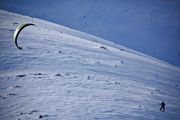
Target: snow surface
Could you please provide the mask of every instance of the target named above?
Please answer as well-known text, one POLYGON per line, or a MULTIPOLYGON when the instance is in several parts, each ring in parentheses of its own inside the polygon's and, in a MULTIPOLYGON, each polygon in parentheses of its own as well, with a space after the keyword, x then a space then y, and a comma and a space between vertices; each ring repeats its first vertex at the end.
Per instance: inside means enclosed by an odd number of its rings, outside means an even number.
POLYGON ((109 42, 97 37, 46 21, 0 10, 0 96, 0 120, 37 120, 41 114, 41 119, 48 120, 129 120, 180 120, 180 68, 151 57, 119 45, 109 42), (18 50, 15 46, 13 40, 13 33, 18 24, 32 22, 36 24, 36 27, 32 26, 27 27, 20 33, 18 43, 24 50, 18 50), (167 105, 164 113, 159 111, 161 101, 165 101, 167 105))

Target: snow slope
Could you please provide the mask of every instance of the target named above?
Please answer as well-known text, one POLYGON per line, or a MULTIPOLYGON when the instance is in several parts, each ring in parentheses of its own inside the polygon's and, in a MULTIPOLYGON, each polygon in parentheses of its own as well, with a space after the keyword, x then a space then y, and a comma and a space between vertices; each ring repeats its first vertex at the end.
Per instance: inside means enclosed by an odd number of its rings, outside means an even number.
POLYGON ((62 26, 42 20, 0 10, 0 96, 0 120, 35 120, 40 119, 51 120, 132 120, 180 120, 180 68, 176 67, 164 62, 146 55, 113 43, 109 42, 97 37, 62 26), (23 47, 23 50, 18 50, 15 46, 12 37, 15 29, 19 23, 25 23, 30 22, 36 23, 37 27, 29 26, 22 31, 19 37, 19 45, 23 47), (159 103, 164 100, 167 103, 166 112, 159 112, 159 103))

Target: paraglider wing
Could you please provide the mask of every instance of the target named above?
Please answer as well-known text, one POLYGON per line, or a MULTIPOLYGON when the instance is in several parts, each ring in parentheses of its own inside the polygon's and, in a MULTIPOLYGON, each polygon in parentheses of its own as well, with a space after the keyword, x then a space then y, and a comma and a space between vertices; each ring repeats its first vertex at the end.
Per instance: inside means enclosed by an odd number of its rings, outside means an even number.
POLYGON ((22 24, 17 27, 14 33, 14 41, 17 48, 21 50, 23 48, 19 46, 18 47, 17 39, 19 34, 22 30, 23 29, 28 26, 33 25, 31 26, 35 26, 35 24, 31 23, 24 23, 26 24, 22 24))

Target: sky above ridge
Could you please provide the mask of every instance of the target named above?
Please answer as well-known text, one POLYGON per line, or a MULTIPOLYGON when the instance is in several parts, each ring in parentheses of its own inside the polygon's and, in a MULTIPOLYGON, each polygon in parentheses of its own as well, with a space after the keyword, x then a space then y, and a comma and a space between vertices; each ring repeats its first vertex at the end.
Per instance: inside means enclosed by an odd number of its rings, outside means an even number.
POLYGON ((29 16, 47 20, 53 22, 94 35, 125 46, 130 48, 144 53, 162 60, 180 67, 180 0, 37 0, 0 0, 0 9, 6 10, 29 16))

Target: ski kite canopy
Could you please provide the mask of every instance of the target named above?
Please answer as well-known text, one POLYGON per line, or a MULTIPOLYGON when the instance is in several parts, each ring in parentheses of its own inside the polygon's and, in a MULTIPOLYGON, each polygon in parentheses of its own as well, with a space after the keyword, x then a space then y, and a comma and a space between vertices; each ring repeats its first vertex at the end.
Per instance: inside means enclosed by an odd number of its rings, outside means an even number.
POLYGON ((35 24, 31 23, 24 23, 26 24, 22 24, 17 27, 14 33, 14 40, 15 44, 18 49, 22 50, 22 47, 18 46, 17 39, 19 34, 22 30, 23 29, 28 26, 32 26, 30 25, 35 26, 35 24))

